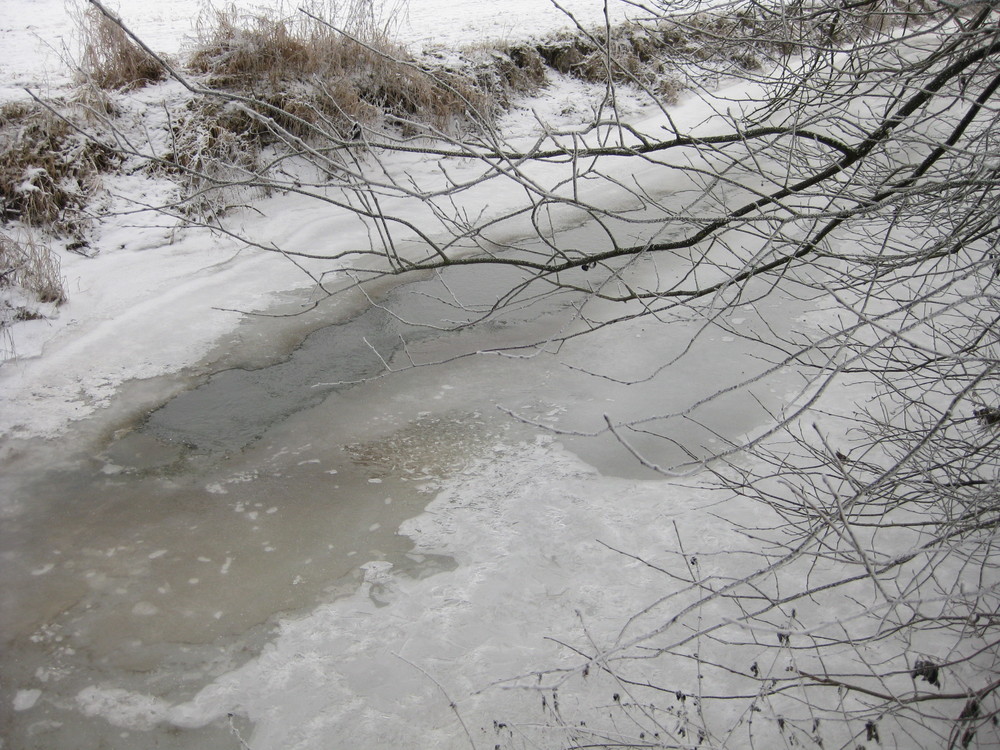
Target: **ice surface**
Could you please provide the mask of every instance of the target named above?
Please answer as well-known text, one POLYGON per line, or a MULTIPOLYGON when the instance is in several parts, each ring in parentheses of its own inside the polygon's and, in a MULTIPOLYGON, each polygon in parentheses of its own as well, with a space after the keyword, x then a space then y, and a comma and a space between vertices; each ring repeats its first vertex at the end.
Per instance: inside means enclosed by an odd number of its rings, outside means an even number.
POLYGON ((673 520, 709 554, 734 543, 703 509, 707 497, 698 490, 667 487, 664 483, 605 478, 555 444, 543 441, 503 447, 446 483, 424 513, 404 523, 400 531, 413 539, 416 553, 452 555, 459 564, 455 570, 420 579, 394 574, 388 562, 366 563, 364 581, 356 592, 300 618, 282 621, 280 635, 253 661, 211 683, 190 700, 168 707, 141 693, 120 694, 88 689, 78 697, 91 713, 139 729, 153 718, 180 726, 196 726, 216 721, 233 711, 248 716, 256 725, 249 742, 255 750, 325 748, 333 736, 355 747, 413 746, 414 739, 437 748, 469 747, 446 695, 456 702, 459 714, 476 738, 494 732, 493 721, 542 716, 533 691, 490 689, 492 683, 561 660, 546 633, 579 634, 583 625, 594 639, 614 638, 623 612, 658 595, 663 584, 654 571, 623 561, 609 546, 652 558, 677 545, 673 520))

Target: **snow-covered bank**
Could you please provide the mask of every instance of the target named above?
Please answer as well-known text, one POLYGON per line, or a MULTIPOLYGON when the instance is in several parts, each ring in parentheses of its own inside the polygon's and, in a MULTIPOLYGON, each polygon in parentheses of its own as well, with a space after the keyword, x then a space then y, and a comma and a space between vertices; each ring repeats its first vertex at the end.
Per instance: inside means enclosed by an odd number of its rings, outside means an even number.
MULTIPOLYGON (((473 0, 408 0, 404 3, 385 3, 378 14, 403 43, 415 46, 454 47, 489 40, 522 38, 527 35, 540 35, 569 26, 565 14, 547 0, 519 0, 500 4, 484 3, 473 0)), ((40 88, 46 94, 66 84, 72 77, 64 61, 79 59, 79 43, 76 18, 87 3, 83 0, 7 0, 0 28, 0 46, 5 51, 0 63, 0 101, 24 95, 22 87, 40 88)), ((160 2, 121 1, 106 4, 120 13, 124 21, 155 50, 174 55, 180 54, 197 31, 198 19, 213 5, 207 0, 164 0, 160 2)), ((581 0, 562 0, 559 4, 585 26, 604 24, 604 4, 581 0)), ((236 0, 215 5, 251 11, 272 8, 295 9, 298 5, 284 0, 236 0)), ((614 0, 608 5, 610 19, 614 23, 638 12, 630 3, 614 0)))

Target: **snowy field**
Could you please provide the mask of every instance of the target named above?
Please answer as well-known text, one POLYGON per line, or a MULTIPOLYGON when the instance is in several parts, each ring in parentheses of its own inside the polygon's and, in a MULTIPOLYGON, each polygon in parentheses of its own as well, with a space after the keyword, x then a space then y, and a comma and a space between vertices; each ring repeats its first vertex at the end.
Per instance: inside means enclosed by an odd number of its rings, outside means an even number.
MULTIPOLYGON (((586 746, 589 734, 641 743, 636 726, 618 726, 610 710, 628 690, 607 674, 566 676, 561 706, 536 673, 583 663, 559 643, 620 643, 631 635, 629 618, 669 591, 670 581, 643 561, 696 550, 707 574, 736 575, 745 539, 714 516, 716 499, 698 482, 654 479, 604 444, 555 440, 538 428, 499 417, 498 403, 545 424, 589 430, 605 411, 633 414, 725 386, 704 373, 736 374, 756 356, 726 335, 709 338, 684 383, 627 389, 536 361, 508 366, 479 360, 439 373, 421 370, 405 381, 382 380, 276 420, 254 446, 182 476, 142 473, 160 459, 125 434, 152 408, 232 365, 260 366, 290 354, 321 319, 284 324, 254 320, 233 311, 289 310, 309 297, 310 279, 278 256, 248 251, 226 237, 167 225, 156 215, 111 212, 98 231, 95 257, 61 256, 70 300, 53 317, 16 326, 0 374, 0 515, 8 526, 1 554, 8 570, 3 637, 17 643, 17 672, 0 675, 0 715, 11 733, 2 750, 75 748, 290 750, 586 746), (353 475, 342 448, 355 441, 365 459, 353 475), (39 483, 41 464, 53 474, 39 483)), ((413 45, 457 45, 559 28, 566 19, 545 0, 487 3, 474 0, 411 0, 398 36, 413 45)), ((6 0, 1 30, 0 96, 17 97, 23 85, 54 93, 68 78, 58 58, 74 44, 64 0, 6 0)), ((239 214, 246 231, 306 247, 334 238, 345 246, 367 240, 356 220, 285 197, 275 197, 264 214, 239 214)), ((200 0, 127 1, 119 6, 124 19, 156 49, 179 53, 202 6, 200 0)), ((566 349, 567 359, 640 372, 657 366, 661 344, 636 322, 566 349)), ((531 108, 557 124, 570 124, 602 93, 562 79, 504 121, 510 132, 528 132, 531 108)), ((815 330, 820 322, 808 302, 735 316, 731 326, 762 315, 762 324, 815 330)), ((110 184, 112 209, 137 199, 154 203, 167 186, 124 175, 110 184)), ((169 82, 140 91, 135 100, 150 117, 178 88, 169 82)), ((765 397, 775 409, 796 395, 794 373, 773 377, 765 397)), ((670 112, 676 122, 694 125, 707 117, 710 103, 687 99, 670 112)), ((761 418, 735 408, 725 416, 732 437, 761 428, 761 418)), ((603 4, 588 0, 566 2, 585 24, 603 20, 603 4)), ((635 118, 655 118, 633 101, 621 104, 635 118)), ((614 19, 636 12, 632 3, 614 3, 614 19)), ((685 725, 687 707, 671 713, 672 728, 685 725)), ((751 518, 755 510, 734 504, 725 513, 751 518)), ((693 665, 684 663, 670 679, 691 678, 693 665)), ((432 168, 415 161, 406 167, 421 178, 432 168)))

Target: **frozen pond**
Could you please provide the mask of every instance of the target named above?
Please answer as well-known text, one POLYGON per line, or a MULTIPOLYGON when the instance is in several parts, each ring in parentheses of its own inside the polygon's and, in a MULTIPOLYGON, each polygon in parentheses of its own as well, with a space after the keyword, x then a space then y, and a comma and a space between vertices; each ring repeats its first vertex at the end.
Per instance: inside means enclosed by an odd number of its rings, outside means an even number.
MULTIPOLYGON (((604 413, 619 419, 678 409, 761 368, 762 348, 720 331, 704 334, 668 374, 628 386, 585 374, 578 367, 618 377, 648 373, 667 356, 685 349, 704 320, 664 326, 638 322, 563 345, 502 354, 486 351, 544 340, 574 326, 577 298, 557 295, 511 309, 476 326, 447 331, 507 288, 517 273, 486 267, 460 267, 436 276, 369 291, 380 305, 368 308, 356 294, 338 297, 318 316, 283 324, 251 319, 244 325, 244 345, 227 370, 192 375, 186 390, 146 416, 121 403, 116 413, 131 415, 36 449, 38 461, 21 455, 7 477, 7 517, 1 531, 4 568, 0 702, 8 748, 233 748, 235 741, 226 720, 179 728, 128 700, 118 707, 114 696, 140 694, 174 705, 190 699, 204 686, 257 656, 279 620, 353 592, 384 568, 408 580, 438 575, 457 565, 449 556, 414 553, 413 540, 398 533, 401 522, 420 513, 444 482, 500 447, 533 441, 545 424, 580 433, 601 429, 604 413), (404 368, 408 362, 442 364, 404 368), (385 364, 402 371, 385 376, 385 364)), ((710 452, 718 437, 738 436, 766 420, 766 411, 741 395, 702 409, 678 441, 710 452)), ((651 476, 609 437, 565 436, 562 443, 605 476, 651 476)), ((779 405, 791 389, 792 373, 762 382, 757 395, 765 407, 779 405)), ((765 325, 751 308, 735 311, 729 325, 750 332, 765 325)), ((772 326, 794 326, 796 306, 786 301, 782 310, 762 311, 772 326)), ((666 455, 661 444, 658 459, 680 461, 684 454, 666 455)), ((245 718, 235 718, 246 735, 253 730, 245 718)), ((378 614, 378 586, 369 589, 378 614)))

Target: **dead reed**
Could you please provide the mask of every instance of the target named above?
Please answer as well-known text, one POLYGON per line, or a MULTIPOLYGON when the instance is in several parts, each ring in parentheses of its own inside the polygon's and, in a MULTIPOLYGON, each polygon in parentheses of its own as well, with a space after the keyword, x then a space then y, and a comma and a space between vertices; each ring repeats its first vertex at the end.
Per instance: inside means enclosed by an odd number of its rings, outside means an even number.
MULTIPOLYGON (((61 274, 59 258, 52 251, 50 247, 37 241, 31 233, 21 232, 17 239, 5 233, 0 233, 0 290, 16 289, 28 294, 33 300, 39 303, 61 304, 67 299, 61 274)), ((19 305, 21 320, 33 314, 27 305, 19 305)))
POLYGON ((77 23, 82 45, 81 59, 78 68, 78 77, 82 83, 90 83, 102 89, 134 89, 165 78, 165 72, 158 62, 131 40, 119 26, 94 7, 89 7, 80 13, 77 23))
POLYGON ((33 102, 8 102, 0 107, 0 218, 4 222, 15 220, 31 226, 44 226, 58 234, 79 234, 86 222, 80 213, 98 185, 101 173, 112 169, 120 160, 110 150, 83 136, 70 125, 67 118, 73 115, 74 108, 64 103, 51 103, 49 108, 33 102), (65 118, 57 114, 56 107, 67 113, 65 118))
POLYGON ((403 123, 410 129, 425 128, 448 130, 494 113, 494 106, 468 76, 420 63, 402 47, 389 41, 378 24, 358 9, 371 5, 354 1, 345 18, 337 18, 337 4, 328 2, 307 12, 285 17, 276 14, 246 13, 232 6, 214 12, 211 18, 203 20, 198 43, 188 65, 214 88, 251 95, 262 102, 264 115, 277 118, 276 125, 299 138, 318 130, 325 137, 331 127, 349 133, 357 123, 370 128, 403 123))

